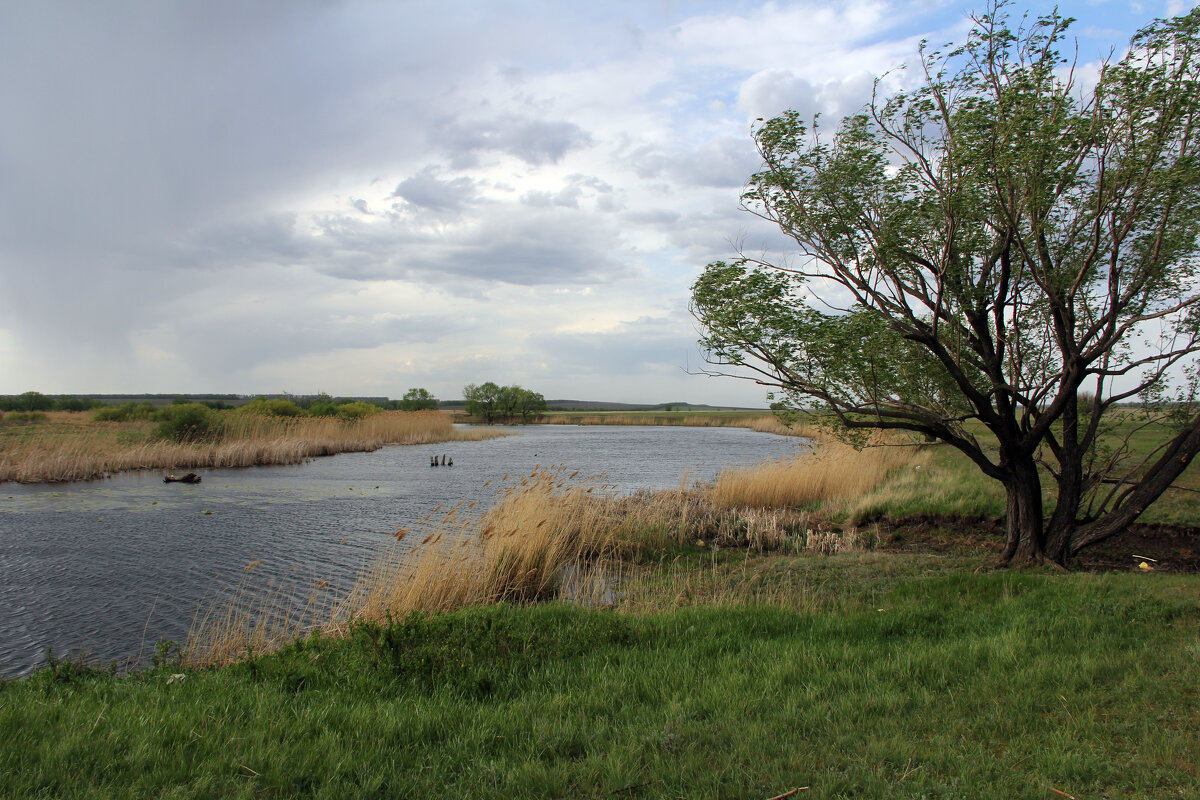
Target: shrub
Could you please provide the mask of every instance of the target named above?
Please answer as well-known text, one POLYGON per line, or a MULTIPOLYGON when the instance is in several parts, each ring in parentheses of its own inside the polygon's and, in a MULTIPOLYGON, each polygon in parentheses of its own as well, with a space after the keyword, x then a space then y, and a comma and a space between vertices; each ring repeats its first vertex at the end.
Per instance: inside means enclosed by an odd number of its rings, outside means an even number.
POLYGON ((336 411, 337 415, 347 420, 355 420, 381 412, 382 409, 372 404, 364 402, 351 402, 338 405, 336 411))
POLYGON ((151 420, 155 418, 158 412, 157 408, 151 403, 147 401, 129 402, 114 406, 109 406, 98 409, 93 417, 94 421, 107 421, 124 422, 138 420, 151 420))
POLYGON ((306 412, 309 416, 316 417, 325 417, 336 416, 338 412, 338 406, 330 400, 325 400, 310 405, 306 412))
POLYGON ((196 403, 183 405, 170 405, 159 412, 160 423, 155 434, 159 438, 179 442, 195 442, 217 438, 220 423, 217 415, 203 405, 196 403))
POLYGON ((45 411, 52 410, 54 403, 52 399, 36 391, 32 391, 17 395, 0 396, 0 411, 45 411))
POLYGON ((303 415, 304 411, 293 401, 280 398, 257 397, 237 410, 243 413, 254 414, 262 416, 281 417, 297 417, 303 415))
POLYGON ((76 397, 62 396, 55 401, 54 408, 60 411, 81 412, 91 410, 99 407, 103 405, 102 401, 96 399, 76 397))

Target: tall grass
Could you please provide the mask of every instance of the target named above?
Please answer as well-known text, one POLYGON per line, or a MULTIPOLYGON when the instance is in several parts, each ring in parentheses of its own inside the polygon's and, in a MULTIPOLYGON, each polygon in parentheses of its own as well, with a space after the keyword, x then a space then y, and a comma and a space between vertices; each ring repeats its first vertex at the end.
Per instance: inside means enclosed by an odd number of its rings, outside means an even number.
POLYGON ((861 496, 874 490, 899 468, 915 466, 914 459, 919 457, 911 447, 889 446, 896 443, 880 439, 873 443, 877 446, 858 449, 836 441, 827 441, 814 452, 746 466, 725 469, 718 476, 711 490, 712 499, 719 506, 728 508, 742 506, 766 508, 807 507, 861 496))
POLYGON ((0 481, 43 482, 92 479, 124 470, 238 467, 271 464, 292 464, 335 453, 372 451, 389 444, 426 444, 435 442, 484 439, 504 434, 491 428, 455 428, 449 416, 437 411, 405 412, 395 410, 349 421, 338 418, 286 418, 222 413, 218 430, 210 442, 178 443, 153 437, 153 422, 83 422, 79 419, 54 419, 53 424, 6 431, 0 438, 0 481))

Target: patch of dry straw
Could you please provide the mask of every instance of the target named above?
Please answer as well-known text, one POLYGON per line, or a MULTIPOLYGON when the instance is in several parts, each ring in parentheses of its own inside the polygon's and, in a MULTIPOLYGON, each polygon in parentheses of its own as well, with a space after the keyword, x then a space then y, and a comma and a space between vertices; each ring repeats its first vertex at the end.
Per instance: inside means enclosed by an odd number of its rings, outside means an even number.
POLYGON ((871 445, 860 450, 836 441, 826 441, 812 452, 773 461, 722 470, 711 490, 711 500, 720 507, 789 508, 813 506, 860 496, 875 489, 897 469, 910 464, 914 454, 911 448, 895 446, 893 442, 877 438, 871 445))

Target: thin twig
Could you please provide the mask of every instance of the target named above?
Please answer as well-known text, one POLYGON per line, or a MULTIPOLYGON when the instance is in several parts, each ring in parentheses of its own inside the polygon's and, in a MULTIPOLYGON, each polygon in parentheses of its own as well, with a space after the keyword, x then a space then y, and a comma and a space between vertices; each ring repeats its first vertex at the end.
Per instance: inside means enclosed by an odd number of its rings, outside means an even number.
POLYGON ((807 786, 803 787, 800 787, 776 796, 772 798, 768 800, 782 800, 785 798, 791 797, 799 792, 808 790, 811 788, 807 786))
POLYGON ((1051 791, 1070 800, 1078 800, 1074 796, 1066 793, 1050 786, 1051 791))

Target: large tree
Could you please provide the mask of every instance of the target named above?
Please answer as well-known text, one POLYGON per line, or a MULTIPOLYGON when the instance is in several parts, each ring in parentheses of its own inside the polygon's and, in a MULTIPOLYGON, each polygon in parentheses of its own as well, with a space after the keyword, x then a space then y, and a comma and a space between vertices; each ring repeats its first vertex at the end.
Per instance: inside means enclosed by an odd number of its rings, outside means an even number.
POLYGON ((1170 485, 1200 448, 1200 419, 1195 406, 1200 326, 1197 262, 1200 210, 1200 10, 1149 25, 1134 36, 1127 52, 1084 79, 1061 51, 1071 21, 1056 14, 1012 25, 1001 3, 978 16, 965 44, 940 51, 922 46, 916 88, 876 98, 828 139, 792 111, 758 125, 754 136, 765 167, 748 181, 743 206, 778 225, 799 249, 783 263, 748 256, 709 265, 693 287, 693 311, 701 323, 712 373, 747 377, 774 388, 786 404, 821 406, 848 431, 898 428, 951 444, 1006 488, 1008 541, 1002 560, 1067 562, 1072 554, 1125 528, 1170 485), (1105 427, 1117 417, 1128 430, 1135 415, 1116 405, 1137 400, 1176 415, 1173 424, 1147 413, 1145 423, 1163 434, 1152 455, 1115 472, 1127 447, 1106 448, 1105 427), (1056 503, 1043 509, 1043 477, 1056 484, 1056 503))

